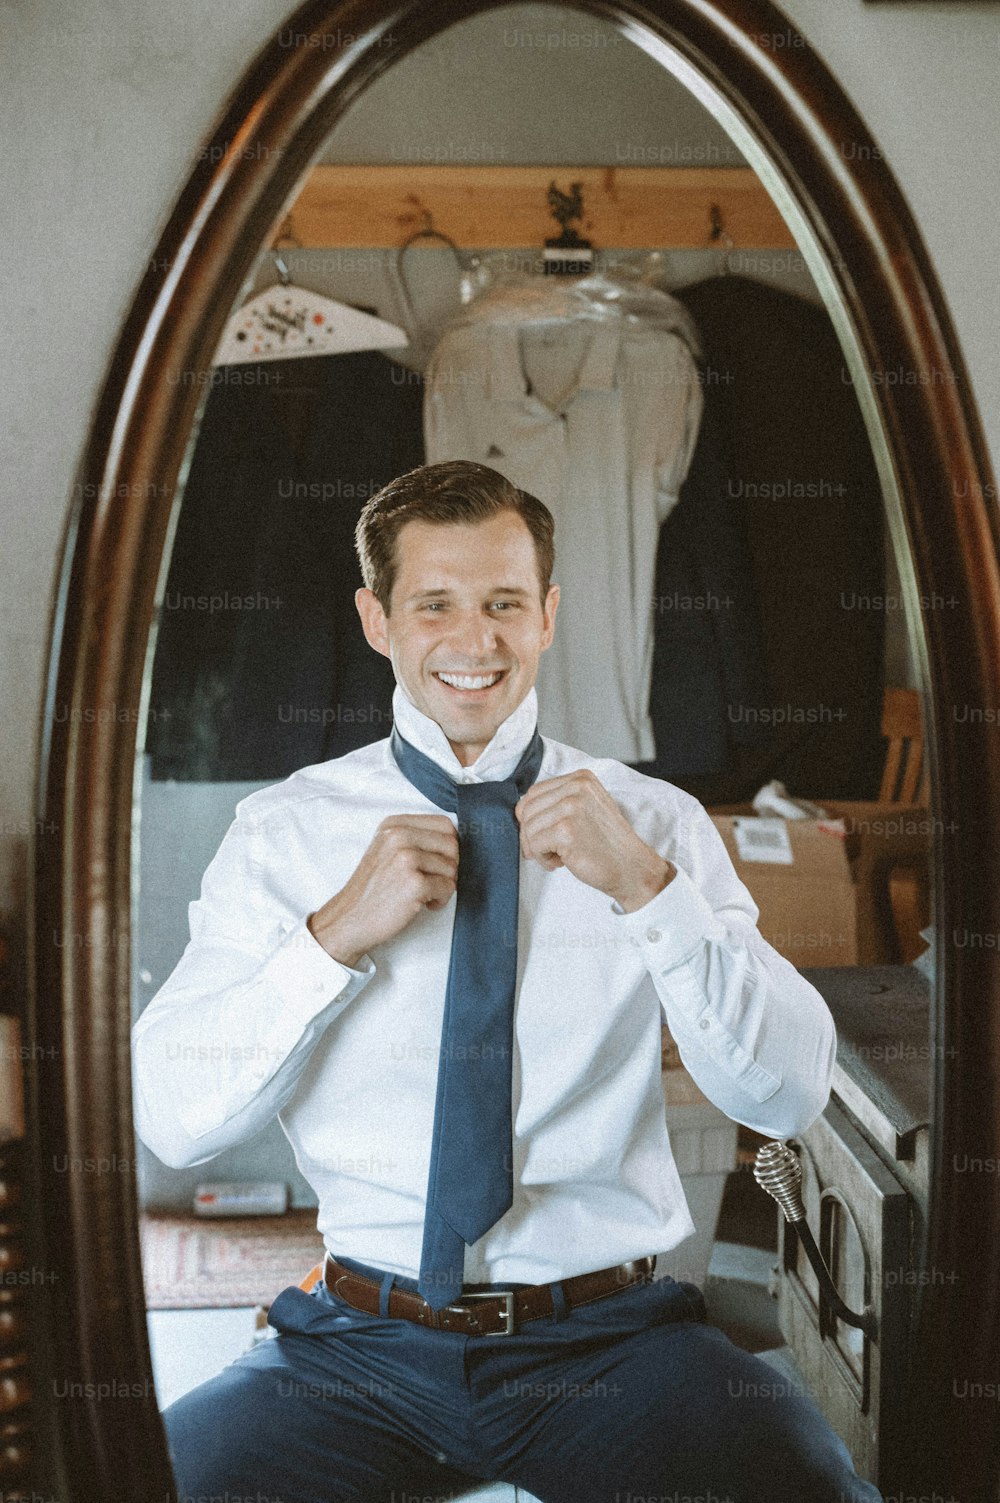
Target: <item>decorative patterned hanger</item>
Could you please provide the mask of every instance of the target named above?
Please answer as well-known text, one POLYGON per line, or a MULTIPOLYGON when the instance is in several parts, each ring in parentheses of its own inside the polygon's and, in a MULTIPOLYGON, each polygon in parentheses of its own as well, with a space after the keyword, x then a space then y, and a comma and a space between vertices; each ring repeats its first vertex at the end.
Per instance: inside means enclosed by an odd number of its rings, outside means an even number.
MULTIPOLYGON (((292 283, 288 269, 278 249, 272 251, 280 280, 252 297, 229 319, 212 363, 218 366, 264 361, 403 347, 409 343, 405 330, 374 315, 292 283)), ((285 228, 277 239, 289 238, 285 228)))

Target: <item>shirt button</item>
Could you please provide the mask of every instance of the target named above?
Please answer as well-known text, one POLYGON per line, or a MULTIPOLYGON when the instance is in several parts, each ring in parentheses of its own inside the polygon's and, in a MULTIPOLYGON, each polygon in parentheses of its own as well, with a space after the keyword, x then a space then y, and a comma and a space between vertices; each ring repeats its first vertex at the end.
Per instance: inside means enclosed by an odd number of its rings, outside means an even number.
POLYGON ((326 988, 326 983, 322 981, 316 981, 313 986, 313 990, 318 993, 323 992, 326 988))
POLYGON ((662 937, 662 931, 652 927, 651 929, 647 930, 646 937, 649 942, 658 942, 662 937))
POLYGON ((699 1028, 704 1030, 709 1029, 710 1023, 708 1018, 702 1018, 699 1022, 699 1028))

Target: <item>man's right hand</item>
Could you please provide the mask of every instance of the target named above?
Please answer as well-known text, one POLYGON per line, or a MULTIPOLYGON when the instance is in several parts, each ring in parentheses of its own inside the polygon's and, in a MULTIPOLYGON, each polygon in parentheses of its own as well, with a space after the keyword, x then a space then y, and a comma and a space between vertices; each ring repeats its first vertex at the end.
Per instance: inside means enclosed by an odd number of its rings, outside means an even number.
POLYGON ((446 904, 456 890, 459 850, 457 830, 446 814, 420 815, 405 814, 385 817, 347 884, 306 920, 309 930, 331 957, 352 969, 364 953, 400 933, 423 909, 438 910, 446 904))

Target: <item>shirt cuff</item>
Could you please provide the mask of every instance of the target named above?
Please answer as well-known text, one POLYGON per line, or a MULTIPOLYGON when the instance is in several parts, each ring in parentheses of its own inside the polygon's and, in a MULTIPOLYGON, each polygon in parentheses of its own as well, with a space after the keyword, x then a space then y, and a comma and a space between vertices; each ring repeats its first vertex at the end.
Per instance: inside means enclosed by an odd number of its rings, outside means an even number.
POLYGON ((367 953, 360 958, 359 968, 355 969, 331 957, 310 931, 305 919, 296 924, 284 923, 285 939, 262 968, 261 978, 279 997, 290 1015, 301 1025, 307 1024, 333 1000, 348 1001, 363 987, 375 972, 375 963, 367 953))
POLYGON ((716 917, 711 906, 686 873, 674 863, 675 875, 650 901, 638 909, 626 913, 616 900, 612 900, 612 911, 620 917, 626 932, 643 954, 649 967, 662 973, 670 970, 691 956, 704 939, 717 940, 725 937, 725 928, 716 917))

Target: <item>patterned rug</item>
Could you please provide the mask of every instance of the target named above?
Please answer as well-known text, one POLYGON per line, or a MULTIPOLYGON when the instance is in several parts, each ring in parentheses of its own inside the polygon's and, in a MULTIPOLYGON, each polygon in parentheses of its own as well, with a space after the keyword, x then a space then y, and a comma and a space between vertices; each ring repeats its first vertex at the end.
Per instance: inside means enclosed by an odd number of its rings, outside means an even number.
POLYGON ((143 1214, 139 1221, 147 1309, 227 1308, 269 1305, 283 1288, 301 1282, 324 1254, 322 1239, 316 1227, 317 1209, 306 1207, 275 1216, 204 1219, 191 1216, 143 1214))

